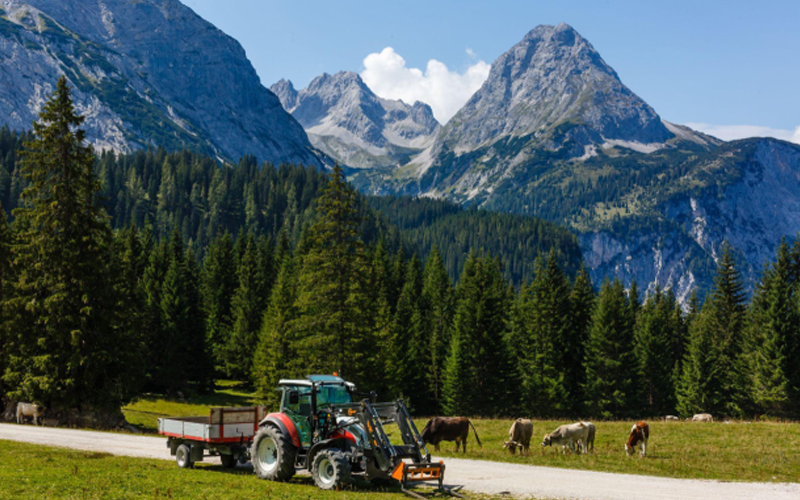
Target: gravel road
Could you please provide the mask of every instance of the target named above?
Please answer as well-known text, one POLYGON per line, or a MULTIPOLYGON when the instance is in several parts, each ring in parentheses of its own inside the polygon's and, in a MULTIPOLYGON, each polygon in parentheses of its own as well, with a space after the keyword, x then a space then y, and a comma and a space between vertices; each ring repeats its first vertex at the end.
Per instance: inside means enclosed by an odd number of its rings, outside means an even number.
MULTIPOLYGON (((464 490, 493 494, 508 494, 513 496, 597 500, 669 499, 682 500, 696 499, 713 500, 800 500, 800 484, 740 483, 677 479, 531 466, 463 459, 447 458, 446 462, 446 483, 451 486, 463 486, 464 490)), ((0 424, 0 440, 11 440, 142 458, 172 460, 163 438, 66 429, 0 424)))

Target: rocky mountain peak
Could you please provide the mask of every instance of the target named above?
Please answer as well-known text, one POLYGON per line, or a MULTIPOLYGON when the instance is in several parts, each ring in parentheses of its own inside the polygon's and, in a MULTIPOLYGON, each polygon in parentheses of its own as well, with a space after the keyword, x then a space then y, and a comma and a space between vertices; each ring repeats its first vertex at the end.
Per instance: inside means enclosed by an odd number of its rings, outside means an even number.
POLYGON ((493 64, 488 79, 444 129, 440 141, 456 153, 477 148, 508 136, 527 136, 544 141, 543 147, 557 150, 567 138, 584 145, 594 144, 602 145, 610 141, 623 141, 640 144, 663 143, 673 137, 654 110, 622 83, 616 73, 602 58, 590 43, 569 25, 563 23, 556 26, 539 26, 530 31, 521 41, 499 57, 493 64), (554 138, 554 131, 567 132, 558 136, 554 138))
POLYGON ((286 111, 291 112, 296 107, 298 98, 298 93, 291 81, 285 79, 281 79, 270 87, 270 89, 279 99, 282 105, 286 111))
POLYGON ((281 100, 284 106, 305 129, 314 145, 339 162, 354 168, 365 168, 397 166, 429 144, 441 127, 434 117, 431 108, 426 104, 419 102, 410 105, 398 100, 383 99, 374 94, 356 72, 341 71, 333 75, 325 73, 313 79, 306 88, 296 92, 290 82, 281 80, 270 88, 281 100))

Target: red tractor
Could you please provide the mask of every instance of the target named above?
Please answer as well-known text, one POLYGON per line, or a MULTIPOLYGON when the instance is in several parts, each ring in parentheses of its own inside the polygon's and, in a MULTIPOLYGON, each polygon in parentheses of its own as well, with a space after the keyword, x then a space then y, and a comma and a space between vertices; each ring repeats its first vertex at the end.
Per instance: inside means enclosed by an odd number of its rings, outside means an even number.
POLYGON ((430 456, 423 441, 402 400, 389 403, 375 403, 375 393, 367 395, 357 393, 355 385, 337 376, 325 375, 310 375, 304 379, 280 380, 281 402, 279 413, 270 413, 261 421, 250 450, 250 457, 255 471, 259 478, 278 481, 285 481, 291 479, 299 467, 309 470, 317 487, 328 490, 346 487, 356 478, 371 482, 398 481, 405 492, 408 483, 436 480, 441 490, 456 494, 443 489, 444 463, 431 463, 430 456), (389 438, 385 429, 387 424, 395 424, 399 430, 399 440, 404 444, 394 444, 389 438))

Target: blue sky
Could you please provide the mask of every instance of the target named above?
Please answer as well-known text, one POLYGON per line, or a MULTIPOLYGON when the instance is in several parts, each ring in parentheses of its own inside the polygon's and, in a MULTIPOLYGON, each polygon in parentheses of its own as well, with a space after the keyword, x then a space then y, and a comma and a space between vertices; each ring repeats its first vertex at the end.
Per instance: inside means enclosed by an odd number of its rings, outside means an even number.
POLYGON ((299 90, 321 72, 358 71, 380 96, 407 99, 427 97, 440 121, 469 96, 493 60, 539 24, 568 23, 588 39, 620 76, 623 82, 655 108, 665 120, 692 125, 726 138, 751 135, 773 135, 800 141, 800 28, 800 1, 634 1, 614 0, 582 1, 429 1, 207 0, 181 0, 206 19, 241 42, 266 86, 282 78, 291 79, 299 90), (364 59, 372 53, 372 68, 365 68, 364 59))

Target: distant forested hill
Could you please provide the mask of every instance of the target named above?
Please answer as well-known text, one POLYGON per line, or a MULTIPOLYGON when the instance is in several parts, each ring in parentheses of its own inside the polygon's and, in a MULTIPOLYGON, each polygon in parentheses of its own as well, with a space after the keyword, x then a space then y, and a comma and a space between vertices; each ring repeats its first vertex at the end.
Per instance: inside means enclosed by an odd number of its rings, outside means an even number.
MULTIPOLYGON (((98 160, 98 174, 103 185, 102 195, 114 228, 149 227, 156 239, 167 238, 177 229, 192 250, 202 257, 211 239, 228 231, 232 236, 251 232, 276 238, 282 230, 290 242, 297 243, 303 228, 314 220, 314 203, 328 175, 314 167, 259 165, 253 157, 245 157, 233 166, 219 163, 212 158, 186 151, 171 154, 162 148, 123 155, 103 154, 98 160)), ((363 221, 361 232, 366 241, 384 240, 389 249, 403 247, 407 254, 419 252, 424 259, 435 245, 442 255, 448 273, 456 279, 471 250, 500 257, 506 278, 517 284, 533 278, 534 260, 553 248, 566 271, 573 275, 580 265, 581 255, 576 237, 567 230, 536 218, 469 209, 445 201, 396 197, 358 197, 363 221)), ((0 201, 9 215, 17 205, 23 182, 19 177, 17 152, 27 137, 3 127, 0 131, 0 201)))

